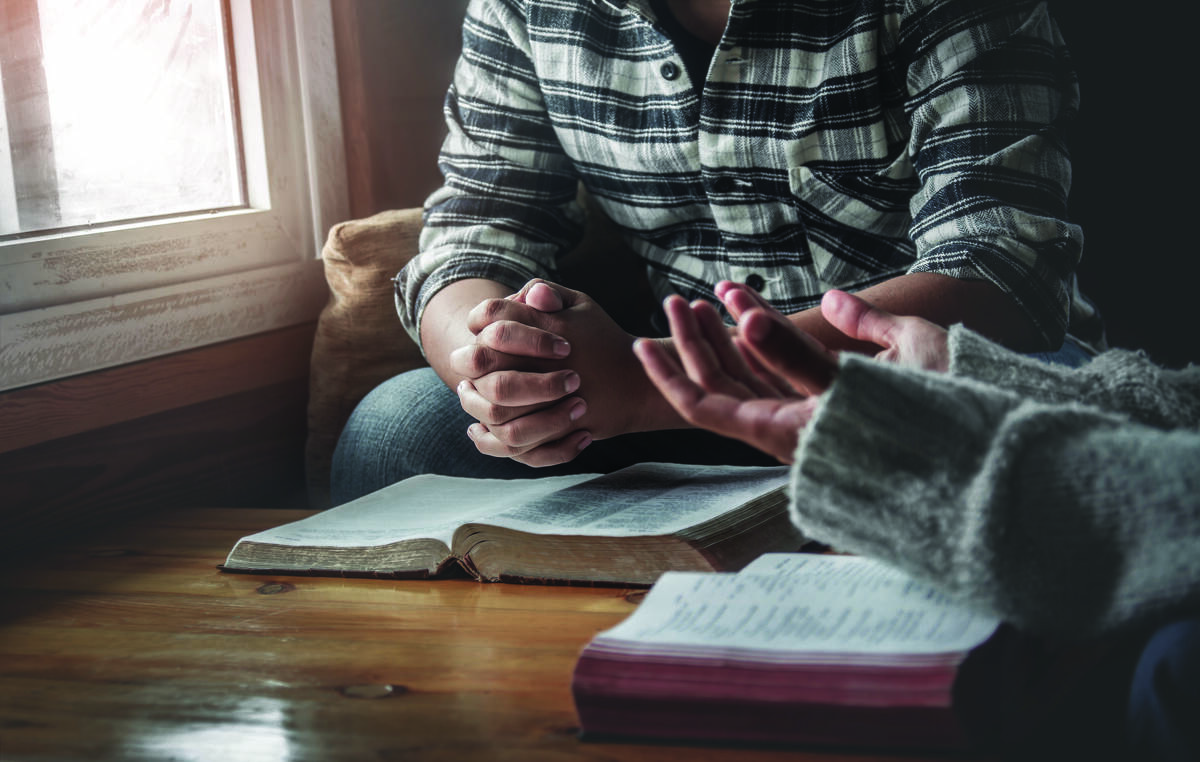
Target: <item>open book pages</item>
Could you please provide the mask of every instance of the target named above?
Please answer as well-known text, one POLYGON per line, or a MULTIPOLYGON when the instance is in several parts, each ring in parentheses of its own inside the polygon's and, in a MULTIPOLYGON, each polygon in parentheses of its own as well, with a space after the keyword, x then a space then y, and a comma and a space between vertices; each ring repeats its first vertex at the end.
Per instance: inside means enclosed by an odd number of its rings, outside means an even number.
POLYGON ((666 656, 720 655, 723 659, 869 665, 953 663, 986 640, 996 629, 1000 621, 966 608, 892 567, 861 557, 813 554, 772 553, 763 555, 737 573, 711 574, 668 572, 658 580, 638 609, 619 625, 596 636, 592 647, 666 656))
POLYGON ((971 736, 958 713, 956 687, 965 666, 985 654, 999 622, 966 609, 895 570, 862 558, 797 553, 763 555, 736 574, 665 573, 634 612, 620 624, 597 635, 583 650, 573 674, 572 691, 585 738, 609 736, 806 744, 904 749, 962 749, 971 736))
POLYGON ((785 467, 756 468, 670 464, 641 464, 613 473, 515 480, 475 479, 428 475, 411 478, 314 516, 243 538, 231 551, 224 568, 235 571, 261 570, 427 577, 456 561, 481 579, 498 579, 648 584, 668 569, 737 569, 765 551, 797 549, 804 539, 786 518, 785 467))

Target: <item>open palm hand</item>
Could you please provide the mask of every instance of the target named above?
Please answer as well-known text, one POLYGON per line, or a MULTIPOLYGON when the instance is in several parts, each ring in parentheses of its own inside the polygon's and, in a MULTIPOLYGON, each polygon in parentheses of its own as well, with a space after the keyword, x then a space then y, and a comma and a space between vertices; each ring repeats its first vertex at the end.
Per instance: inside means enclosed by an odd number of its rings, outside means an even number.
MULTIPOLYGON (((673 344, 639 339, 633 348, 647 374, 662 395, 688 423, 745 442, 788 464, 792 461, 800 432, 809 423, 825 390, 834 382, 837 371, 837 355, 795 326, 746 285, 721 282, 715 291, 738 324, 736 334, 724 326, 715 308, 706 302, 687 303, 680 297, 669 297, 663 304, 671 326, 673 344)), ((829 291, 822 300, 822 316, 846 336, 882 347, 875 359, 930 370, 945 371, 948 364, 947 331, 921 318, 893 315, 843 291, 829 291)))

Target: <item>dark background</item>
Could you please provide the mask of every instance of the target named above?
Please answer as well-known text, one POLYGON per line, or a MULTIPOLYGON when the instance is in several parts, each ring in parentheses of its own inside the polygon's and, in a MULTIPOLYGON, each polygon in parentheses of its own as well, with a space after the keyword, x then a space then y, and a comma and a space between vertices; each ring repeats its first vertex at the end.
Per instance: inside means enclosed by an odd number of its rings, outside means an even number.
POLYGON ((1200 214, 1194 207, 1197 174, 1196 95, 1196 55, 1200 47, 1192 6, 1168 6, 1151 3, 1104 4, 1079 0, 1051 0, 1051 7, 1069 47, 1080 79, 1081 105, 1078 123, 1069 138, 1075 171, 1069 206, 1072 219, 1083 226, 1086 242, 1079 276, 1084 292, 1096 302, 1105 318, 1110 345, 1145 349, 1155 361, 1175 367, 1200 360, 1200 343, 1193 291, 1200 272, 1194 233, 1200 214))

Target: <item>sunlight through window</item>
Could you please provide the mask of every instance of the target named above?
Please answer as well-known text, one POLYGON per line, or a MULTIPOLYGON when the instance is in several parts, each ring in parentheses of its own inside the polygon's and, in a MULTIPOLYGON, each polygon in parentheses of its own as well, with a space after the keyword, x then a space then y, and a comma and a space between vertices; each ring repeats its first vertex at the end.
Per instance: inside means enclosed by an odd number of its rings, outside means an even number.
POLYGON ((245 197, 226 30, 227 9, 221 0, 1 0, 4 45, 0 45, 7 138, 0 151, 8 151, 8 182, 0 171, 0 235, 52 230, 239 207, 245 197))

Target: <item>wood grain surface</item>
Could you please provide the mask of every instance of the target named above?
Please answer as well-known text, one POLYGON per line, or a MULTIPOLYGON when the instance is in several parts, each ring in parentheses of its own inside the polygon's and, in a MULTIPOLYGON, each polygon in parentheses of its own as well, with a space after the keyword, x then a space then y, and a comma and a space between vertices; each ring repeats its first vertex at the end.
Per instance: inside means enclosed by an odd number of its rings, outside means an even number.
POLYGON ((238 537, 308 514, 302 511, 247 509, 196 509, 106 531, 0 571, 0 759, 5 760, 679 760, 874 760, 882 757, 806 750, 595 743, 580 740, 568 684, 578 650, 597 632, 616 623, 632 610, 640 594, 624 589, 481 584, 470 580, 402 581, 225 574, 216 568, 238 537))

